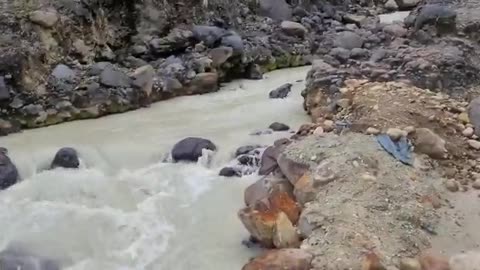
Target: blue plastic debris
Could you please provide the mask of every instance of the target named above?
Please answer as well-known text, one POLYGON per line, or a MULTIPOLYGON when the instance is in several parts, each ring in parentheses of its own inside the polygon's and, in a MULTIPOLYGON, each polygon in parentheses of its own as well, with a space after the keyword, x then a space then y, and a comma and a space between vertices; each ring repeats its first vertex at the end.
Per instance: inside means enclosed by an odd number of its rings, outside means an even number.
POLYGON ((403 137, 399 140, 395 142, 388 135, 384 134, 376 135, 377 142, 381 145, 383 149, 394 157, 394 158, 407 165, 413 165, 413 159, 412 154, 411 147, 406 137, 403 137))

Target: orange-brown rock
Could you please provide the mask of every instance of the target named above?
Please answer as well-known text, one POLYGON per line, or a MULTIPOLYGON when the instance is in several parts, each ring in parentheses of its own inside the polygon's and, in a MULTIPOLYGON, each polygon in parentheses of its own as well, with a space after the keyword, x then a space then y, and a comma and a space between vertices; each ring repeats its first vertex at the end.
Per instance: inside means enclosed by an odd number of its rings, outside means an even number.
POLYGON ((447 258, 434 254, 430 252, 424 252, 419 256, 419 260, 422 267, 422 270, 450 270, 449 262, 447 258))
POLYGON ((260 243, 263 247, 270 248, 274 248, 273 239, 273 234, 279 212, 280 211, 264 210, 262 211, 256 210, 250 207, 246 207, 239 211, 238 215, 243 224, 253 238, 260 243))
POLYGON ((293 186, 287 179, 270 175, 266 177, 259 180, 251 185, 245 189, 244 196, 245 205, 248 206, 254 205, 258 201, 263 199, 267 199, 271 196, 269 195, 281 192, 286 192, 293 199, 293 186))
POLYGON ((268 251, 264 254, 254 259, 244 266, 241 270, 309 270, 311 267, 311 263, 313 256, 309 253, 301 249, 280 249, 278 250, 274 250, 268 251))
POLYGON ((362 270, 386 270, 386 268, 382 265, 379 257, 373 252, 369 252, 365 257, 362 263, 362 270))
POLYGON ((285 213, 291 222, 291 223, 296 224, 298 221, 300 214, 300 209, 294 199, 286 192, 276 192, 271 195, 269 199, 271 209, 277 209, 285 213))

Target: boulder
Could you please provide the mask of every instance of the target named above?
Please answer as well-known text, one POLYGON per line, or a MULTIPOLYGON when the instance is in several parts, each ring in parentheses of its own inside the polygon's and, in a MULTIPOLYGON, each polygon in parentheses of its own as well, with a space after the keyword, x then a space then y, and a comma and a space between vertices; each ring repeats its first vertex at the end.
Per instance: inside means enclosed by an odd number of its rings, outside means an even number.
POLYGON ((285 269, 292 270, 307 270, 311 269, 311 263, 313 259, 313 255, 302 249, 281 249, 277 250, 271 250, 267 251, 262 255, 257 257, 245 265, 242 270, 285 270, 285 269))
MULTIPOLYGON (((351 55, 351 51, 343 48, 337 47, 338 48, 333 48, 329 53, 330 55, 334 57, 341 62, 344 63, 349 59, 351 55)), ((354 49, 358 49, 360 48, 356 48, 354 49)))
POLYGON ((0 190, 6 189, 11 186, 13 185, 19 180, 19 176, 18 171, 16 167, 8 156, 8 152, 5 148, 1 148, 0 155, 0 190))
POLYGON ((241 165, 252 166, 258 166, 259 162, 259 159, 254 155, 242 155, 238 157, 237 160, 241 165))
POLYGON ((193 34, 193 37, 197 40, 202 42, 206 45, 210 47, 213 47, 215 43, 221 39, 227 32, 227 31, 221 28, 214 26, 199 25, 195 25, 192 30, 193 34))
POLYGON ((269 93, 269 98, 273 99, 286 98, 289 94, 293 85, 291 83, 287 83, 273 90, 269 93))
POLYGON ((282 154, 278 156, 277 161, 279 167, 282 172, 292 184, 293 185, 295 186, 298 180, 308 171, 310 166, 309 165, 297 162, 289 158, 286 155, 282 154))
POLYGON ((196 75, 191 82, 188 89, 188 94, 201 94, 213 92, 218 90, 219 87, 218 82, 218 74, 213 72, 209 72, 207 73, 201 73, 196 75))
POLYGON ((342 32, 338 33, 334 41, 335 46, 338 47, 350 50, 356 48, 360 48, 363 46, 364 40, 362 37, 357 34, 353 32, 347 31, 342 32))
POLYGON ((288 21, 283 21, 280 26, 283 32, 284 32, 288 35, 295 36, 304 37, 306 34, 307 33, 307 29, 301 24, 296 22, 288 21))
POLYGON ((414 20, 414 31, 421 29, 424 25, 431 24, 435 25, 440 31, 439 27, 444 29, 443 30, 451 28, 455 28, 456 24, 456 19, 457 15, 455 11, 449 7, 444 5, 436 4, 427 4, 421 8, 419 13, 414 20))
POLYGON ((74 169, 79 167, 80 163, 77 151, 74 148, 66 147, 65 148, 61 148, 56 154, 51 164, 50 168, 53 169, 58 167, 74 169))
POLYGON ((474 127, 475 133, 475 135, 480 136, 480 97, 477 97, 470 102, 468 109, 468 116, 469 120, 474 127))
POLYGON ((109 68, 113 68, 113 64, 112 64, 109 62, 97 62, 91 66, 88 72, 88 75, 93 76, 97 76, 101 74, 105 69, 109 68))
MULTIPOLYGON (((272 176, 268 176, 257 181, 246 188, 244 193, 244 197, 245 205, 254 207, 257 202, 262 201, 269 198, 273 194, 284 192, 293 198, 293 187, 289 181, 283 178, 272 176)), ((296 221, 293 215, 292 218, 292 222, 295 223, 296 221)))
POLYGON ((241 177, 242 175, 242 173, 236 169, 232 167, 225 167, 221 169, 219 173, 219 176, 230 177, 241 177))
POLYGON ((53 69, 52 74, 52 75, 55 79, 69 82, 73 82, 76 78, 77 77, 75 72, 72 69, 65 65, 61 64, 59 64, 53 69))
POLYGON ((273 123, 268 127, 274 131, 287 131, 291 128, 287 125, 282 123, 276 122, 273 123))
POLYGON ((398 5, 395 0, 388 0, 385 4, 384 6, 387 10, 391 11, 395 11, 398 10, 398 5))
POLYGON ((251 207, 247 207, 242 209, 238 212, 238 216, 244 226, 250 234, 252 239, 256 241, 262 246, 266 248, 274 248, 273 239, 273 233, 275 226, 277 216, 279 212, 266 209, 258 210, 251 207))
POLYGON ((140 89, 145 95, 150 96, 154 82, 155 72, 154 68, 150 65, 146 65, 136 69, 131 76, 133 79, 132 85, 138 89, 140 89))
POLYGON ((17 248, 10 247, 0 253, 0 269, 5 270, 61 270, 60 265, 52 259, 41 257, 21 249, 17 248))
POLYGON ((272 19, 280 21, 281 20, 287 20, 291 19, 292 15, 292 9, 287 3, 285 0, 259 0, 258 5, 259 3, 259 11, 260 15, 272 18, 272 19))
POLYGON ((229 47, 233 49, 233 54, 234 56, 243 54, 244 50, 244 44, 243 40, 240 35, 239 36, 236 32, 230 31, 224 36, 222 38, 220 43, 223 46, 229 47))
POLYGON ((295 248, 300 246, 300 240, 295 228, 292 223, 288 217, 284 212, 280 212, 277 217, 273 233, 273 243, 276 248, 295 248))
POLYGON ((208 55, 211 60, 212 58, 212 66, 214 67, 218 67, 220 66, 228 60, 233 54, 233 50, 231 47, 221 46, 222 47, 215 48, 210 51, 208 55))
POLYGON ((216 146, 211 141, 206 139, 195 137, 189 137, 182 140, 175 144, 171 152, 173 160, 178 161, 187 161, 196 162, 202 155, 203 149, 207 150, 216 151, 216 146))
POLYGON ((446 158, 448 152, 446 148, 446 141, 429 129, 425 128, 418 128, 408 136, 412 137, 414 148, 415 146, 415 151, 420 153, 425 154, 435 159, 442 159, 446 158))
POLYGON ((399 8, 403 10, 407 9, 411 9, 415 7, 419 4, 421 0, 397 0, 397 4, 399 8))
POLYGON ((281 153, 282 149, 278 147, 272 146, 270 146, 264 151, 262 155, 260 164, 261 164, 259 171, 259 175, 267 175, 275 171, 278 167, 277 158, 280 153, 281 153))
POLYGON ((59 18, 57 13, 54 11, 48 11, 38 10, 31 13, 30 14, 29 19, 34 23, 46 28, 51 28, 57 24, 59 18))
POLYGON ((126 74, 118 70, 117 70, 112 66, 106 66, 104 70, 101 72, 100 77, 100 83, 105 86, 110 87, 119 88, 123 87, 124 88, 129 87, 132 81, 126 74))

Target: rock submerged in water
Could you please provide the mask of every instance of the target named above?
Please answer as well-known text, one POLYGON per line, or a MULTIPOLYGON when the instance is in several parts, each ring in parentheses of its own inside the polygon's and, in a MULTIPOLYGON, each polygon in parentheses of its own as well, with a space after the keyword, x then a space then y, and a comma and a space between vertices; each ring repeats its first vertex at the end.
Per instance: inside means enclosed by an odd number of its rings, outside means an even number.
POLYGON ((5 270, 59 270, 61 269, 58 263, 53 260, 35 255, 20 248, 9 247, 0 253, 0 269, 5 270))
POLYGON ((185 161, 196 162, 202 155, 203 149, 208 150, 214 151, 217 149, 214 143, 207 139, 200 138, 196 137, 189 137, 182 140, 175 144, 171 152, 174 161, 185 161))
POLYGON ((6 148, 0 147, 0 190, 3 190, 8 188, 13 185, 18 181, 19 177, 18 171, 16 167, 8 156, 8 152, 6 148))
POLYGON ((291 87, 293 86, 291 83, 287 83, 273 90, 269 93, 269 98, 274 99, 282 99, 287 97, 291 91, 291 87))
POLYGON ((224 168, 220 170, 219 174, 220 176, 229 177, 242 177, 241 172, 236 169, 232 167, 224 167, 224 168))
POLYGON ((77 152, 74 148, 68 147, 64 147, 66 148, 61 148, 56 154, 51 164, 50 168, 53 169, 60 167, 64 168, 75 169, 79 167, 80 163, 77 152))
POLYGON ((275 122, 273 123, 268 127, 274 131, 287 131, 291 128, 287 125, 279 122, 275 122))

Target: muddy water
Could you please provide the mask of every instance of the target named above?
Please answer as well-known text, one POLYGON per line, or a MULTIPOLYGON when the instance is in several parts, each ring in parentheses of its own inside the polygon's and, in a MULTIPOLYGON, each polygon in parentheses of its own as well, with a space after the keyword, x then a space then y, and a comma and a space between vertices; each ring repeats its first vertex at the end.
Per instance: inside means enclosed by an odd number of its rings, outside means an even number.
POLYGON ((302 82, 295 82, 305 78, 308 67, 272 72, 262 81, 238 81, 225 85, 220 92, 199 96, 183 97, 155 104, 150 108, 94 120, 79 121, 41 129, 32 130, 0 139, 0 145, 9 148, 11 157, 17 165, 24 181, 0 193, 0 250, 12 242, 24 244, 42 255, 52 256, 62 262, 65 269, 101 270, 138 269, 156 270, 225 269, 239 269, 253 253, 240 244, 248 236, 235 214, 243 202, 243 189, 258 177, 252 176, 240 179, 228 179, 217 176, 219 169, 231 160, 232 152, 239 146, 255 143, 268 144, 281 137, 290 136, 288 132, 257 136, 248 135, 254 130, 266 128, 273 121, 283 122, 295 128, 308 119, 302 109, 300 93, 304 86, 302 82), (211 164, 179 164, 161 163, 174 143, 187 136, 199 136, 211 139, 219 148, 211 164), (45 171, 55 152, 63 146, 73 146, 79 151, 82 169, 45 171), (286 100, 268 100, 268 91, 286 82, 294 83, 293 91, 286 100))

